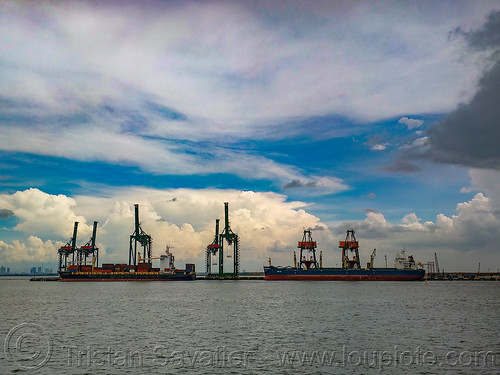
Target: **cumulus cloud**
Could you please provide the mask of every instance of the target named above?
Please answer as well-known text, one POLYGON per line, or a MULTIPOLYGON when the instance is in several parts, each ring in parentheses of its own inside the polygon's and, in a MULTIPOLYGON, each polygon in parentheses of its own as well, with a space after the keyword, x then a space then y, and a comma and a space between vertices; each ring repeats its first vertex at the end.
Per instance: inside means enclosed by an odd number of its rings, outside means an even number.
POLYGON ((485 193, 496 212, 500 212, 500 171, 496 171, 483 169, 470 168, 469 172, 471 183, 470 187, 468 187, 466 192, 475 191, 481 191, 485 193))
MULTIPOLYGON (((24 237, 24 232, 17 230, 21 237, 10 242, 0 240, 0 262, 9 263, 24 261, 37 262, 56 262, 58 248, 71 237, 73 222, 77 217, 83 223, 99 220, 97 239, 101 262, 126 262, 128 258, 129 235, 134 231, 134 203, 140 204, 140 219, 143 229, 154 237, 153 251, 156 256, 164 251, 166 245, 172 245, 179 267, 186 262, 195 262, 200 271, 204 266, 204 252, 206 245, 212 241, 216 218, 224 219, 224 201, 229 201, 230 221, 231 229, 240 235, 241 245, 242 267, 248 270, 260 270, 270 256, 275 264, 291 264, 291 255, 304 229, 310 228, 315 232, 314 237, 324 251, 324 259, 330 266, 340 261, 338 252, 325 251, 342 239, 347 228, 354 228, 362 247, 362 257, 367 258, 371 249, 376 248, 379 255, 378 266, 382 265, 382 253, 391 256, 404 246, 423 262, 433 259, 433 253, 437 251, 446 269, 467 270, 467 263, 480 261, 493 264, 500 262, 500 256, 498 252, 500 212, 491 199, 479 192, 470 201, 457 204, 455 215, 437 214, 435 221, 424 221, 414 212, 408 213, 396 223, 387 220, 383 211, 368 209, 364 220, 336 223, 334 235, 318 217, 306 212, 307 203, 287 200, 285 196, 273 193, 256 193, 251 191, 174 189, 162 190, 136 188, 114 190, 112 194, 99 198, 84 196, 67 197, 52 195, 34 189, 1 196, 4 205, 8 201, 13 212, 20 212, 28 207, 36 208, 32 214, 19 216, 23 230, 33 230, 24 237), (38 226, 42 220, 46 225, 38 226), (61 232, 59 226, 66 229, 61 232)), ((89 237, 80 232, 77 239, 78 246, 84 244, 89 237)))
MULTIPOLYGON (((335 234, 345 232, 345 228, 354 228, 363 249, 377 248, 378 254, 394 254, 402 248, 407 247, 419 261, 423 263, 433 259, 434 251, 442 255, 440 262, 449 270, 471 271, 481 260, 496 267, 500 262, 500 254, 497 247, 500 242, 500 234, 497 229, 500 224, 500 213, 492 204, 491 200, 482 193, 478 193, 469 201, 457 204, 456 210, 457 214, 450 216, 438 214, 435 221, 423 221, 414 212, 406 214, 399 223, 389 223, 382 212, 368 211, 364 220, 358 221, 343 222, 335 228, 335 234)), ((368 257, 367 249, 363 254, 368 257)))
POLYGON ((91 227, 87 225, 84 217, 76 215, 72 210, 76 203, 73 199, 63 195, 53 195, 45 193, 37 189, 33 188, 25 191, 19 191, 13 194, 0 194, 0 205, 8 208, 19 219, 19 223, 12 229, 29 234, 47 238, 48 235, 59 237, 57 238, 71 237, 73 224, 77 220, 80 224, 80 231, 85 234, 91 234, 91 227))
POLYGON ((423 123, 423 121, 422 120, 414 119, 406 117, 401 117, 403 118, 399 119, 398 123, 406 125, 408 129, 409 130, 420 127, 423 123))
POLYGON ((34 236, 29 236, 26 242, 21 242, 17 240, 12 241, 12 243, 7 243, 0 240, 0 262, 6 264, 16 263, 22 261, 29 261, 38 264, 45 262, 57 262, 57 249, 64 244, 63 242, 53 241, 50 240, 44 241, 38 237, 34 236))
MULTIPOLYGON (((124 262, 128 260, 129 235, 134 231, 134 203, 140 204, 140 219, 143 229, 154 237, 153 251, 156 256, 164 251, 166 245, 171 245, 179 262, 193 262, 203 270, 205 248, 212 240, 216 218, 224 219, 224 200, 229 202, 231 228, 240 236, 243 268, 260 270, 269 255, 281 262, 290 262, 291 253, 304 228, 312 228, 321 242, 331 241, 331 233, 326 225, 317 217, 305 211, 306 203, 287 200, 285 196, 273 193, 256 193, 251 191, 174 189, 160 190, 137 188, 111 190, 108 198, 96 198, 88 196, 67 197, 60 195, 52 195, 33 189, 0 196, 3 206, 8 203, 21 221, 14 229, 28 233, 34 238, 27 241, 17 240, 9 244, 5 242, 1 243, 3 259, 34 260, 37 253, 40 261, 57 260, 57 247, 64 243, 58 238, 71 238, 74 220, 84 223, 99 220, 97 241, 100 252, 100 261, 124 262), (49 240, 45 242, 35 241, 39 233, 49 240), (290 253, 275 251, 286 247, 290 253)), ((88 240, 88 230, 78 234, 77 242, 80 246, 88 240)))

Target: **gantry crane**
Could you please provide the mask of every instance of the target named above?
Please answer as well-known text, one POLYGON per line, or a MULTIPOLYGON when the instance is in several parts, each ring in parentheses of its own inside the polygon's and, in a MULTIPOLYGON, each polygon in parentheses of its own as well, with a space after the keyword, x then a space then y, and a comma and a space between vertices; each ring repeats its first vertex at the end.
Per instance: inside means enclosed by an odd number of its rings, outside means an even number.
POLYGON ((77 251, 77 261, 79 265, 84 264, 91 262, 93 266, 98 265, 98 250, 99 250, 96 246, 96 240, 97 226, 98 222, 94 220, 92 236, 88 242, 85 245, 80 247, 77 251), (91 260, 89 261, 86 259, 91 256, 91 260))
POLYGON ((351 269, 355 268, 359 269, 361 268, 360 264, 359 253, 359 244, 355 237, 355 231, 352 229, 348 229, 346 233, 346 237, 345 241, 340 241, 339 246, 342 250, 342 263, 344 269, 351 269), (349 258, 348 250, 349 252, 354 253, 352 259, 349 258))
POLYGON ((72 238, 63 246, 58 250, 59 260, 59 271, 66 271, 68 264, 68 258, 70 254, 72 257, 71 263, 75 262, 76 243, 78 224, 78 222, 74 222, 74 229, 72 238))
POLYGON ((147 262, 151 264, 152 250, 152 237, 148 234, 143 231, 140 225, 139 218, 139 205, 135 203, 135 228, 134 232, 130 237, 129 260, 129 265, 137 265, 137 253, 138 243, 142 247, 144 256, 147 262))
MULTIPOLYGON (((303 237, 302 241, 298 241, 298 248, 300 249, 299 262, 299 268, 304 268, 308 269, 313 268, 321 268, 317 261, 316 256, 316 242, 312 240, 311 229, 306 230, 304 229, 303 237)), ((294 258, 294 264, 296 267, 296 261, 294 258)))
MULTIPOLYGON (((219 233, 219 219, 216 219, 215 234, 213 242, 206 247, 206 255, 205 262, 206 274, 211 278, 223 278, 227 277, 232 278, 237 278, 239 273, 239 268, 240 262, 239 258, 240 254, 239 245, 239 238, 237 234, 233 232, 229 224, 229 219, 228 202, 225 202, 225 226, 221 233, 219 233), (233 265, 232 272, 224 272, 224 242, 226 242, 228 247, 227 252, 227 258, 233 258, 233 265), (212 259, 218 254, 218 274, 212 273, 211 268, 212 259)), ((213 265, 217 265, 215 259, 213 265)))
POLYGON ((239 239, 238 235, 234 233, 230 227, 229 223, 228 202, 225 202, 225 226, 222 232, 219 236, 219 276, 224 276, 224 239, 227 243, 228 247, 228 251, 227 258, 233 258, 233 272, 225 274, 233 277, 237 277, 239 273, 239 258, 240 254, 239 245, 239 239), (231 247, 233 251, 230 251, 231 247))
MULTIPOLYGON (((220 219, 216 219, 215 232, 214 240, 211 244, 207 245, 206 252, 206 259, 205 257, 206 265, 206 274, 209 275, 211 274, 211 269, 212 257, 216 255, 218 253, 219 247, 219 225, 220 219)), ((216 263, 213 264, 216 265, 216 263)))

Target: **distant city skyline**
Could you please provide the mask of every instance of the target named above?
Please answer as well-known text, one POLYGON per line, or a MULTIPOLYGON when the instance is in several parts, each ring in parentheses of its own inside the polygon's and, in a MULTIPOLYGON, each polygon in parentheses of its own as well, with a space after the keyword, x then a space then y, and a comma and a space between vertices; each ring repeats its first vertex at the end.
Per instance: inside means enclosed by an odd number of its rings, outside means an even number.
POLYGON ((74 221, 79 221, 78 246, 88 242, 94 220, 99 222, 97 238, 101 262, 126 262, 133 225, 133 204, 139 204, 142 226, 154 239, 153 254, 158 255, 171 245, 178 264, 195 263, 198 271, 204 270, 205 247, 212 241, 215 219, 223 219, 225 202, 229 202, 231 228, 241 236, 241 269, 260 272, 270 256, 274 264, 290 265, 304 228, 311 228, 326 267, 341 264, 338 243, 352 227, 360 243, 361 262, 365 264, 376 247, 375 266, 392 265, 396 253, 404 247, 422 264, 433 260, 436 252, 442 269, 453 271, 475 271, 479 263, 486 268, 500 268, 500 92, 500 7, 497 1, 382 2, 362 1, 253 1, 170 2, 146 1, 67 2, 3 2, 0 9, 0 189, 0 263, 23 273, 27 264, 47 264, 57 268, 57 250, 70 239, 74 221))

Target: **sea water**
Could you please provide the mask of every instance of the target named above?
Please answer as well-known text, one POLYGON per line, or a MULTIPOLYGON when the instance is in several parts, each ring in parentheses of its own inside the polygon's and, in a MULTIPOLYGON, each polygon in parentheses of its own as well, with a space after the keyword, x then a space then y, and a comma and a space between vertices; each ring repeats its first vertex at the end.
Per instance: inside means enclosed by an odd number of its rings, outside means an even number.
POLYGON ((454 281, 416 282, 323 282, 243 280, 235 281, 153 282, 31 282, 25 279, 10 280, 0 279, 0 340, 4 347, 0 351, 0 373, 75 374, 336 374, 348 373, 357 374, 387 373, 393 374, 494 374, 500 372, 500 283, 496 281, 454 281))

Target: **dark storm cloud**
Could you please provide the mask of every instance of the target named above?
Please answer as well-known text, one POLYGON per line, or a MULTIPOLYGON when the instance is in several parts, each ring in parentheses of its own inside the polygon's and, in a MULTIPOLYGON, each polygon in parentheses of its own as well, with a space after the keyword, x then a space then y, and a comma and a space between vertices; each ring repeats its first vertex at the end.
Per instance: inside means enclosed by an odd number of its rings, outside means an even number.
POLYGON ((460 28, 455 29, 450 35, 454 35, 463 36, 466 40, 470 48, 474 50, 485 50, 491 48, 498 48, 500 45, 500 11, 495 11, 488 15, 486 23, 478 30, 467 32, 460 28))
POLYGON ((8 209, 0 209, 0 219, 7 219, 13 216, 14 214, 14 212, 8 209))
POLYGON ((311 231, 325 231, 325 227, 319 225, 315 225, 317 226, 310 228, 311 231))
POLYGON ((485 168, 500 170, 500 40, 500 10, 489 15, 485 24, 480 29, 467 32, 460 29, 454 30, 452 34, 464 37, 471 51, 486 51, 491 52, 492 65, 490 69, 485 72, 479 83, 477 92, 469 103, 460 106, 441 121, 428 129, 429 143, 429 156, 437 162, 463 165, 468 167, 485 168))
POLYGON ((317 185, 317 183, 313 181, 307 182, 303 182, 303 181, 299 179, 295 179, 290 182, 284 185, 283 188, 284 189, 299 188, 305 188, 303 187, 311 188, 315 188, 317 185))
POLYGON ((391 165, 383 167, 382 169, 390 172, 407 173, 411 173, 420 172, 422 169, 418 166, 405 159, 407 157, 403 156, 394 161, 391 165))

